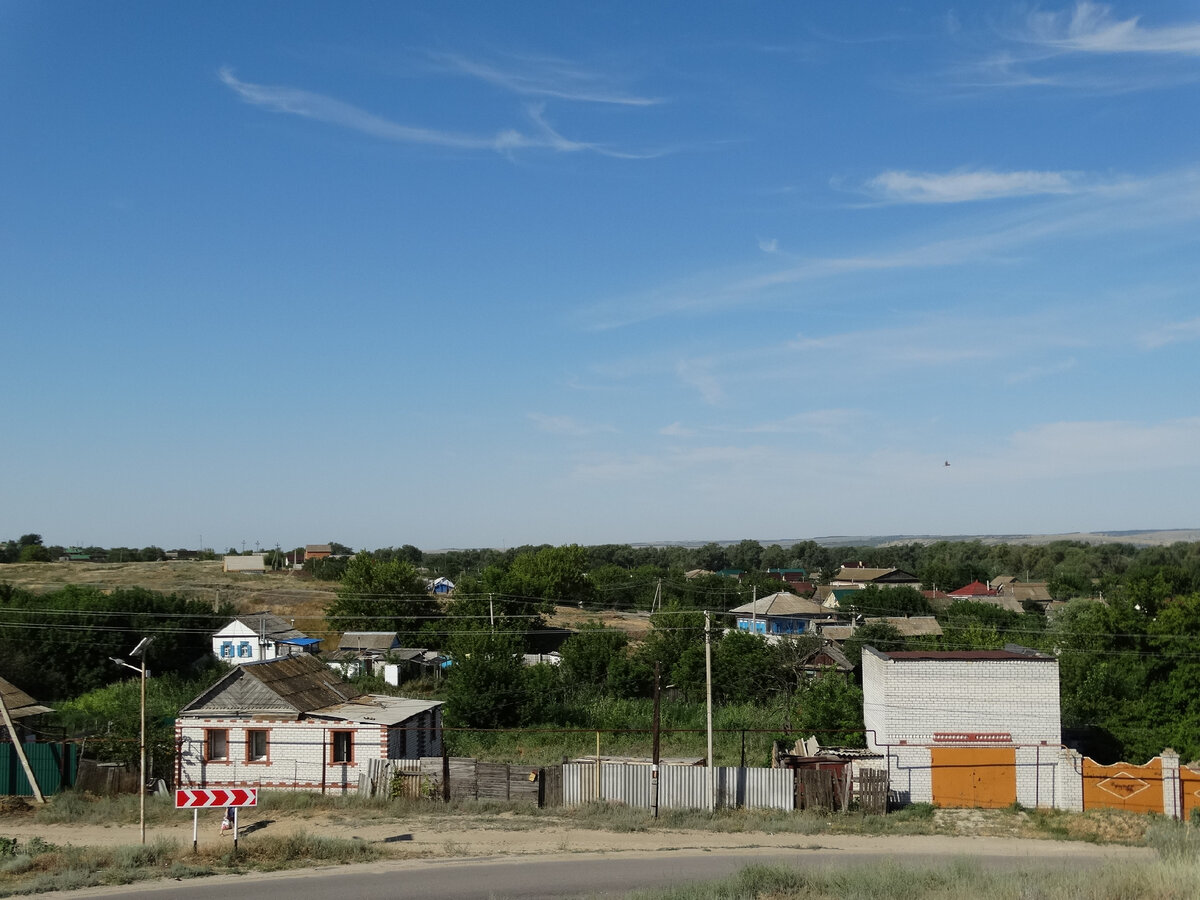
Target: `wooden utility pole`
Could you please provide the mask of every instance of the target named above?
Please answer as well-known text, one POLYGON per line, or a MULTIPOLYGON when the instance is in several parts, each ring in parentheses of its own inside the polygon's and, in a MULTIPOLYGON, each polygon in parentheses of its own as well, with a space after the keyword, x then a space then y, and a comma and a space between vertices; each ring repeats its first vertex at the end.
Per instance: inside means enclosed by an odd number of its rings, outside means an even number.
POLYGON ((2 692, 0 692, 0 713, 3 717, 4 723, 9 733, 14 751, 17 755, 27 779, 32 789, 34 796, 38 803, 45 804, 45 799, 38 784, 18 736, 15 726, 3 698, 2 692))

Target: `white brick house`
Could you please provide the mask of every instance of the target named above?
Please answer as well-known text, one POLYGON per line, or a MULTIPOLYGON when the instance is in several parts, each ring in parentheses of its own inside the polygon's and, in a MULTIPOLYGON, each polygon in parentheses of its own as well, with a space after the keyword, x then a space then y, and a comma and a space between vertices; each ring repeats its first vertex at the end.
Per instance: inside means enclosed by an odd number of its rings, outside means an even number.
POLYGON ((238 616, 212 635, 213 654, 224 662, 232 664, 261 661, 308 652, 315 652, 321 640, 309 637, 295 628, 291 623, 276 615, 263 611, 238 616))
POLYGON ((182 709, 176 721, 177 754, 176 783, 179 787, 253 786, 343 793, 357 790, 359 774, 368 759, 402 759, 442 754, 441 702, 363 694, 314 657, 308 654, 240 665, 182 709))
POLYGON ((1012 645, 1004 650, 883 652, 865 646, 862 658, 864 717, 868 746, 882 754, 889 771, 892 792, 903 802, 935 802, 944 806, 1005 806, 1018 801, 1021 805, 1077 808, 1078 778, 1062 748, 1058 664, 1056 658, 1012 645))

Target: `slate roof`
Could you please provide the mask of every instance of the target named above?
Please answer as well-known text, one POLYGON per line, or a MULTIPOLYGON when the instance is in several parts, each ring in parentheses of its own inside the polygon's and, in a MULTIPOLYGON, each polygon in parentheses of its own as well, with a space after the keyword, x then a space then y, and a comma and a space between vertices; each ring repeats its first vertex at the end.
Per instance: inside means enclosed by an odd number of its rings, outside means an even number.
POLYGON ((53 710, 39 704, 29 695, 5 679, 0 678, 0 695, 10 716, 14 720, 43 713, 52 712, 53 710))
POLYGON ((1053 599, 1046 583, 1015 583, 1006 587, 1003 592, 1003 596, 1010 596, 1018 602, 1031 601, 1041 603, 1049 603, 1053 599))
POLYGON ((272 660, 241 664, 181 710, 180 715, 201 715, 271 713, 299 716, 323 708, 341 704, 365 695, 357 688, 345 681, 326 665, 310 654, 299 654, 272 660))
POLYGON ((734 608, 730 612, 763 617, 778 616, 805 616, 828 615, 828 611, 818 603, 811 599, 802 597, 786 592, 778 592, 734 608))
MULTIPOLYGON (((865 619, 863 624, 885 623, 894 627, 905 637, 940 636, 944 633, 934 616, 912 616, 910 617, 870 617, 865 619)), ((854 629, 849 625, 835 625, 822 628, 821 635, 831 640, 843 641, 852 636, 854 629)))
POLYGON ((399 643, 395 632, 346 632, 342 634, 337 650, 370 650, 384 652, 397 648, 399 643))
POLYGON ((256 633, 277 642, 306 638, 305 634, 294 628, 290 622, 270 612, 261 611, 253 613, 236 616, 233 621, 239 622, 256 633))

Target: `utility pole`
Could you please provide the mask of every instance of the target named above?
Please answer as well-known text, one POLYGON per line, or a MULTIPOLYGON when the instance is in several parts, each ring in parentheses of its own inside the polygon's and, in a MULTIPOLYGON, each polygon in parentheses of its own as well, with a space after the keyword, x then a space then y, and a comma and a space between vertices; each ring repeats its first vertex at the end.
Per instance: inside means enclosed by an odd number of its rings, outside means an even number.
POLYGON ((651 604, 651 613, 653 613, 657 610, 661 611, 662 585, 661 576, 657 581, 655 594, 651 604))
POLYGON ((660 703, 661 687, 660 662, 656 660, 654 670, 653 725, 652 723, 653 735, 651 779, 651 805, 653 818, 658 819, 659 797, 660 730, 660 703))
POLYGON ((756 608, 757 596, 757 586, 752 586, 752 610, 751 633, 757 634, 757 612, 756 608))
POLYGON ((145 845, 145 807, 146 785, 146 682, 149 673, 146 668, 146 651, 153 638, 143 638, 131 652, 133 656, 140 658, 140 668, 115 657, 109 658, 115 663, 138 672, 140 676, 140 705, 141 709, 140 722, 139 820, 141 843, 145 845))
POLYGON ((489 620, 491 629, 494 631, 495 626, 494 619, 494 615, 493 594, 489 592, 489 620))
POLYGON ((710 612, 705 609, 705 655, 706 677, 706 720, 707 742, 708 804, 710 813, 715 810, 715 774, 713 740, 712 683, 711 630, 710 612))

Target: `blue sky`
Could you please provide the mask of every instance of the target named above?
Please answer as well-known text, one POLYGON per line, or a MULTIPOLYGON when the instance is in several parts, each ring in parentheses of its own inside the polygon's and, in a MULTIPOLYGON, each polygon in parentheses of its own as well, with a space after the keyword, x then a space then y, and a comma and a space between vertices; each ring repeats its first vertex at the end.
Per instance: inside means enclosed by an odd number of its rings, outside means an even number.
POLYGON ((339 541, 356 546, 492 546, 902 533, 1031 533, 1196 526, 1200 465, 1200 12, 1195 5, 567 3, 0 3, 0 370, 7 387, 0 441, 0 538, 36 530, 55 544, 214 546, 339 541))

